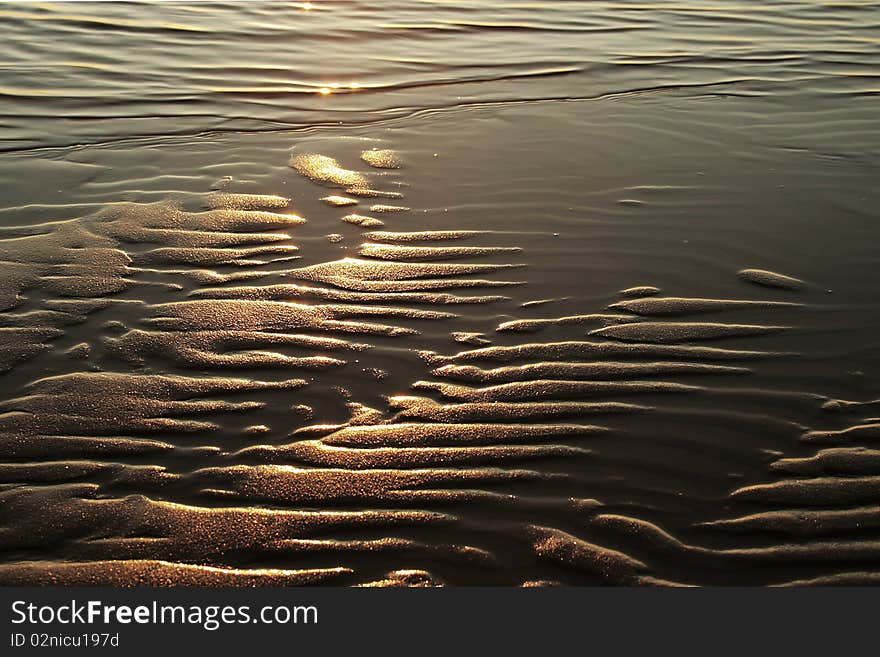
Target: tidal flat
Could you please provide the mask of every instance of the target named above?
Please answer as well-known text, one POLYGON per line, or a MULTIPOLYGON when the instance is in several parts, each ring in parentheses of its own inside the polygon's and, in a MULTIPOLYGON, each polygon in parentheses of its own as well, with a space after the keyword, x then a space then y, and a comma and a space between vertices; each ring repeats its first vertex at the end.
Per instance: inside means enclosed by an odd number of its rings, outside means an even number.
POLYGON ((474 2, 112 3, 3 4, 0 50, 0 585, 666 586, 852 585, 880 583, 880 102, 880 10, 875 2, 801 3, 474 2))

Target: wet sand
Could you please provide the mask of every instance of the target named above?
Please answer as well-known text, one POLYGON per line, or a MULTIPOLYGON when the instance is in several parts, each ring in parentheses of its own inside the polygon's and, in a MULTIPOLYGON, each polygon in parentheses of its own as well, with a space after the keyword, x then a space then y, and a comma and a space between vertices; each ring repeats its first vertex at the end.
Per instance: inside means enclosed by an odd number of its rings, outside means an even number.
POLYGON ((10 25, 0 197, 0 578, 3 584, 224 585, 729 585, 874 584, 880 571, 880 387, 878 381, 877 167, 880 144, 867 29, 879 20, 867 3, 826 10, 777 3, 752 10, 722 4, 714 11, 568 3, 543 14, 526 6, 418 9, 397 2, 382 12, 357 4, 317 3, 294 19, 275 5, 142 8, 23 5, 0 12, 10 25), (43 62, 53 115, 25 71, 43 62), (212 67, 224 32, 241 65, 212 67), (42 52, 26 52, 26 36, 67 34, 42 52), (111 71, 118 44, 132 57, 121 74, 111 71), (204 54, 173 63, 157 47, 204 54))

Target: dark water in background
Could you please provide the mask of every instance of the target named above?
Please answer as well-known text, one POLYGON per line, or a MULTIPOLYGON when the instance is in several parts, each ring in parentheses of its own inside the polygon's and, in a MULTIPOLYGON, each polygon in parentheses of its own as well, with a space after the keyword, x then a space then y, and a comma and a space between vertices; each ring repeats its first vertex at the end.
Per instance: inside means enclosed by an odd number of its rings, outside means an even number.
POLYGON ((880 565, 880 483, 877 285, 880 15, 878 3, 741 3, 317 2, 300 4, 25 4, 1 6, 0 81, 0 366, 0 456, 0 580, 7 582, 369 583, 522 584, 526 582, 744 584, 874 582, 880 565), (289 165, 308 153, 331 157, 365 184, 319 185, 289 165), (780 272, 806 282, 795 289, 754 285, 736 274, 745 267, 780 272), (373 169, 359 155, 373 148, 396 152, 401 168, 373 169), (351 211, 384 221, 380 236, 340 220, 351 211), (451 335, 473 332, 506 349, 477 352, 451 335), (318 199, 329 194, 350 196, 358 205, 334 208, 318 199), (404 198, 372 198, 346 186, 402 193, 404 198), (659 296, 626 298, 622 289, 659 287, 659 296), (407 212, 370 212, 373 204, 406 206, 407 212), (469 231, 481 234, 400 235, 411 231, 469 231), (211 190, 264 196, 216 198, 211 190), (204 214, 205 205, 248 207, 204 214))

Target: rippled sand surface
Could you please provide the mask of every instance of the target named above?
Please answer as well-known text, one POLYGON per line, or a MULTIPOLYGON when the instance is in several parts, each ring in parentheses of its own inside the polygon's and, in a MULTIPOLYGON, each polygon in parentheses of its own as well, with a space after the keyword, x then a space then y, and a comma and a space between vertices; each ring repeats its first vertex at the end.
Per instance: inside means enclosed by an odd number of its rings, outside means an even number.
POLYGON ((880 324, 877 208, 880 155, 878 13, 875 3, 643 4, 612 2, 426 4, 394 1, 167 5, 27 4, 0 6, 0 372, 0 583, 151 585, 713 585, 872 584, 880 581, 880 324))

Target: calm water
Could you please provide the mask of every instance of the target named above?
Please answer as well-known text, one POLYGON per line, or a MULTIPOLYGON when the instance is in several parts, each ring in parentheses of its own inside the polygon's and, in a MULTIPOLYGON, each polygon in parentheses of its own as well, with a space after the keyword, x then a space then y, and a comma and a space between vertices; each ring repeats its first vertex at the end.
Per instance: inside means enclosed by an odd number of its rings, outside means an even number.
POLYGON ((330 2, 307 3, 11 4, 0 6, 0 489, 0 581, 7 583, 225 584, 298 583, 406 585, 874 583, 880 576, 880 322, 877 209, 880 205, 880 5, 874 2, 664 3, 596 2, 330 2))

